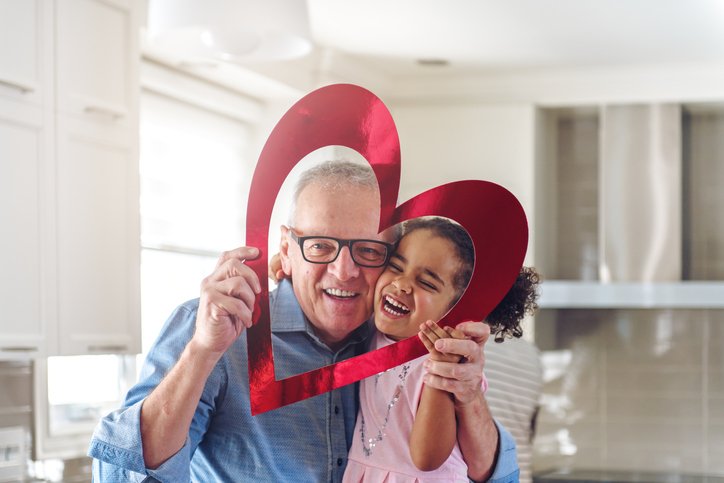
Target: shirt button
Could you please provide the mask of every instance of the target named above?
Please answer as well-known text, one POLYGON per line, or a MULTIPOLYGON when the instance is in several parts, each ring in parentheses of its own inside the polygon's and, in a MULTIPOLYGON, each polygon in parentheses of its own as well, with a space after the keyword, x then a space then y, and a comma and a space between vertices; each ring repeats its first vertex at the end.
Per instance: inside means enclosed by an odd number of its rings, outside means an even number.
POLYGON ((337 465, 340 466, 343 464, 343 460, 342 458, 338 458, 337 461, 337 465))
POLYGON ((340 408, 339 410, 339 406, 335 406, 334 408, 334 412, 335 414, 339 414, 340 408))

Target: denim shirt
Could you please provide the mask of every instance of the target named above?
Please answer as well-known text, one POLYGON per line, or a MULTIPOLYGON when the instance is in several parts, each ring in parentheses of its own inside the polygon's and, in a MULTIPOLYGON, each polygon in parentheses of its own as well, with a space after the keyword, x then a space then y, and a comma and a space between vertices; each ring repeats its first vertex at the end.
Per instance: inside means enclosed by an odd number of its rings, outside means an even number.
MULTIPOLYGON (((167 321, 144 363, 139 382, 128 392, 122 408, 111 413, 101 420, 94 433, 88 453, 93 459, 93 480, 107 482, 126 481, 201 482, 268 481, 335 482, 342 479, 354 430, 357 410, 357 383, 255 416, 250 415, 246 333, 242 334, 216 365, 206 383, 185 444, 178 452, 156 469, 147 469, 144 464, 140 428, 140 413, 142 403, 174 365, 194 332, 198 299, 179 306, 167 321)), ((334 353, 317 337, 297 302, 290 282, 284 280, 270 298, 272 338, 277 379, 304 372, 354 356, 365 350, 371 330, 367 323, 353 332, 341 348, 334 353)), ((492 482, 517 482, 517 465, 512 437, 499 425, 500 452, 492 482)))

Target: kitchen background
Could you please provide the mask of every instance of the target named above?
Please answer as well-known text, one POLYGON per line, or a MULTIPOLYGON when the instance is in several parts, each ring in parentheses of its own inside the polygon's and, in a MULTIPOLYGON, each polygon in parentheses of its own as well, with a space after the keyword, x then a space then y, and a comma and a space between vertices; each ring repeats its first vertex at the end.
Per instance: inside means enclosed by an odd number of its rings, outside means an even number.
MULTIPOLYGON (((256 158, 272 126, 293 102, 312 89, 333 82, 355 82, 377 93, 390 109, 399 129, 403 159, 400 202, 439 183, 467 178, 492 180, 506 186, 522 201, 532 230, 526 264, 538 267, 544 277, 539 314, 527 324, 527 335, 541 348, 545 381, 532 467, 541 481, 553 481, 554 474, 586 480, 695 481, 697 476, 724 477, 724 222, 724 2, 713 0, 546 0, 365 1, 1 0, 0 6, 0 308, 0 480, 89 481, 89 462, 83 456, 95 421, 118 403, 160 326, 175 304, 197 295, 199 281, 211 270, 220 251, 243 244, 246 194, 256 158), (189 27, 203 22, 214 27, 211 33, 189 27)), ((319 159, 340 154, 342 149, 328 148, 310 156, 319 159)))

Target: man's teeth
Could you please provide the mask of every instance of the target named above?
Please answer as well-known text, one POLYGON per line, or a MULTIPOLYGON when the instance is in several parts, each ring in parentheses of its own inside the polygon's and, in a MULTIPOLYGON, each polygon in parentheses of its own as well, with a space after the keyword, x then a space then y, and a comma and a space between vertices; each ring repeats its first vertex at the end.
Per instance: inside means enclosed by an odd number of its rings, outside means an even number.
POLYGON ((325 293, 337 297, 353 297, 357 295, 357 294, 358 293, 354 292, 333 288, 327 288, 329 289, 324 289, 325 293))
POLYGON ((402 316, 407 314, 411 311, 407 306, 395 300, 388 296, 385 296, 385 304, 383 304, 383 309, 389 313, 396 316, 402 316))

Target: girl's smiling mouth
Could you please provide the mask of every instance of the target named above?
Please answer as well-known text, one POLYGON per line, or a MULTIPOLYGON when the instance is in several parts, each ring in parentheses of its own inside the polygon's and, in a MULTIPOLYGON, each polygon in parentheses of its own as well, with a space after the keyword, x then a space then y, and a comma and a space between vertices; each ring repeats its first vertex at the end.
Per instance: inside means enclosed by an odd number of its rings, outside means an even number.
POLYGON ((382 302, 382 309, 389 314, 395 317, 401 317, 405 316, 409 314, 411 310, 405 305, 395 299, 389 295, 384 295, 382 302))

